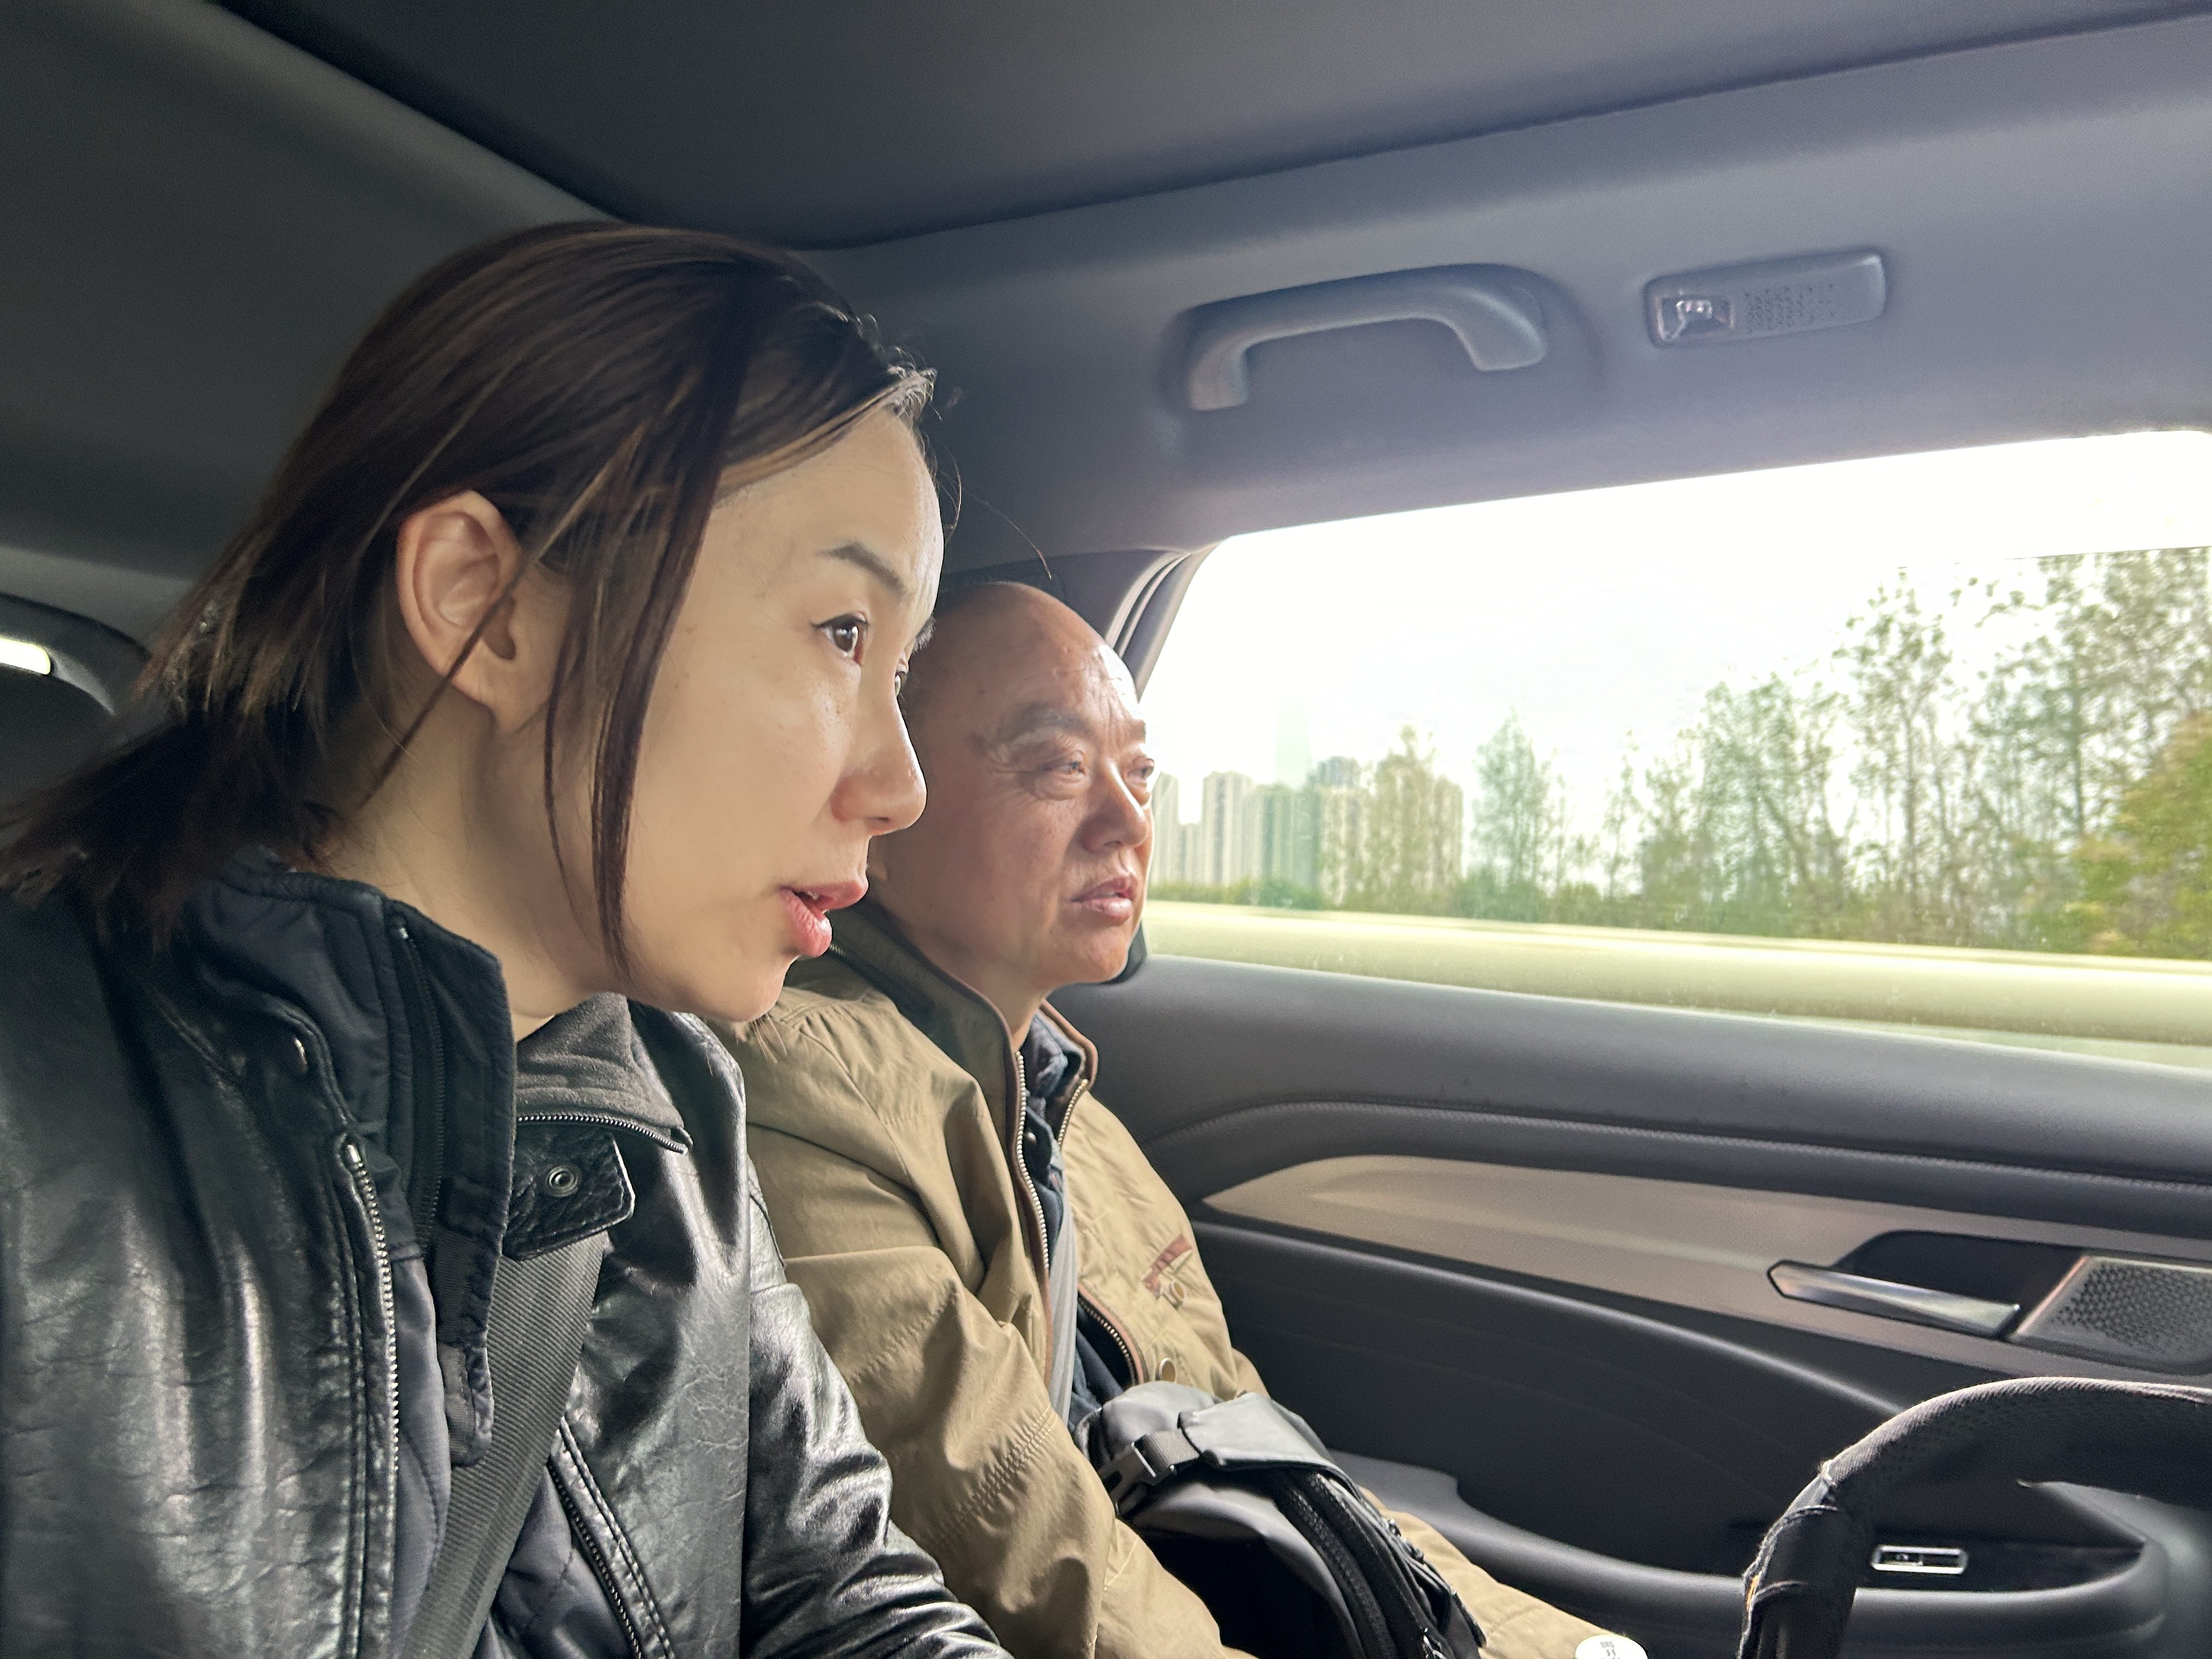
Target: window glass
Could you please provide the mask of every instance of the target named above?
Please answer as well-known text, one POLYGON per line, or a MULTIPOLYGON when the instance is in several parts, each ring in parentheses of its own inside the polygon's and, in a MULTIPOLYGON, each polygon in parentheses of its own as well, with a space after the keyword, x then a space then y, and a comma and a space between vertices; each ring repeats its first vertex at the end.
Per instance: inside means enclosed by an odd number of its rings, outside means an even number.
POLYGON ((2212 434, 2159 432, 1925 453, 1504 501, 1249 534, 1216 548, 1195 575, 1144 699, 1159 765, 1149 940, 1154 951, 1525 991, 1901 1027, 2212 1066, 2212 434))
POLYGON ((52 672, 51 656, 44 648, 33 642, 0 635, 0 666, 43 676, 52 672))

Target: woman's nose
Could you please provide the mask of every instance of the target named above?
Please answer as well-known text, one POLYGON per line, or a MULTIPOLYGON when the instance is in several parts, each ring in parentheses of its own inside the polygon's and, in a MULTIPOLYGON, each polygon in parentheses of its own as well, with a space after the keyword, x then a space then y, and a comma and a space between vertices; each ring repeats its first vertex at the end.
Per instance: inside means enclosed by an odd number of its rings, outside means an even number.
POLYGON ((908 828, 918 819, 927 799, 924 777, 902 719, 894 703, 886 718, 872 723, 874 728, 848 785, 848 815, 866 822, 872 835, 889 834, 908 828))

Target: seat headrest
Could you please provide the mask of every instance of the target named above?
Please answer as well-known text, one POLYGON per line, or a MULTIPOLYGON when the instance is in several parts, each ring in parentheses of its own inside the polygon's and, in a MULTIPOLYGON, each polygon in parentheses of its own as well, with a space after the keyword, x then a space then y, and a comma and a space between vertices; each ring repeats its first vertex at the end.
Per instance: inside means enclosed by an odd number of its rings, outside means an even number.
POLYGON ((0 666, 0 806, 8 805, 57 778, 94 751, 106 732, 109 715, 91 696, 56 676, 0 666))

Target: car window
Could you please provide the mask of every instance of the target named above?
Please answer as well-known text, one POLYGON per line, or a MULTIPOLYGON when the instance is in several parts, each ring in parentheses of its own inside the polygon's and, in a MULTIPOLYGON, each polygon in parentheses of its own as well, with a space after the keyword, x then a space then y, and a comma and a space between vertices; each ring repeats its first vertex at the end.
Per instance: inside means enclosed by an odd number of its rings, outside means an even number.
POLYGON ((1213 550, 1192 581, 1144 700, 1160 764, 1148 938, 1153 951, 1546 994, 1860 1023, 2212 1067, 2212 434, 2148 432, 1873 459, 1430 510, 1246 534, 1213 550))

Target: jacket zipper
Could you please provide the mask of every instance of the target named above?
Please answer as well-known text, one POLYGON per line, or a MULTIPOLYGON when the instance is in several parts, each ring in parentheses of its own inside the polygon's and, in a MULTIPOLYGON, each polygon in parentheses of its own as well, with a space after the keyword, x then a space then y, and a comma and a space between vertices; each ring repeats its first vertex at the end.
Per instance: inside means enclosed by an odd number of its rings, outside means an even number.
POLYGON ((1041 1200, 1029 1171, 1022 1145, 1022 1131, 1025 1118, 1027 1096, 1024 1063, 1018 1048, 1010 1053, 1014 1091, 1012 1098, 1010 1115, 1011 1161, 1018 1176, 1022 1191, 1029 1200, 1028 1218, 1037 1246, 1039 1291, 1047 1329, 1052 1328, 1049 1242, 1045 1237, 1041 1200))
POLYGON ((422 1143, 419 1116, 416 1121, 417 1180, 410 1183, 422 1196, 414 1218, 417 1237, 428 1243, 440 1208, 445 1172, 446 1126, 446 1060, 440 1024, 405 922, 394 919, 392 924, 395 959, 402 967, 404 998, 412 1004, 410 1024, 419 1024, 429 1073, 428 1088, 422 1091, 416 1109, 418 1114, 427 1109, 432 1115, 431 1136, 426 1149, 422 1143), (428 1170, 419 1167, 423 1151, 428 1151, 428 1170))
POLYGON ((570 1532, 585 1554, 594 1576, 620 1624, 633 1659, 647 1659, 646 1645, 616 1581, 609 1561, 566 1484, 556 1472, 552 1479, 555 1490, 568 1521, 570 1532))
MULTIPOLYGON (((1133 1387, 1146 1380, 1136 1354, 1134 1343, 1108 1309, 1094 1296, 1079 1287, 1079 1302, 1089 1308, 1121 1351, 1129 1386, 1133 1387)), ((1080 1076, 1069 1091, 1055 1130, 1065 1156, 1065 1133, 1079 1103, 1088 1095, 1089 1079, 1080 1076)))
POLYGON ((1079 1289, 1079 1301, 1090 1309, 1120 1350, 1124 1361, 1128 1382, 1126 1386, 1133 1387, 1146 1381, 1144 1372, 1137 1359, 1133 1342, 1112 1315, 1096 1297, 1079 1289))
POLYGON ((1055 1134, 1064 1152, 1066 1133, 1076 1107, 1087 1094, 1089 1087, 1089 1079, 1079 1077, 1071 1087, 1055 1128, 1055 1134))
MULTIPOLYGON (((1047 1331, 1054 1329, 1051 1298, 1050 1243, 1046 1238, 1041 1202, 1027 1166, 1022 1144, 1027 1099, 1024 1064, 1018 1046, 1010 1051, 1014 1087, 1011 1122, 1013 1140, 1011 1160, 1018 1174, 1022 1188, 1029 1200, 1029 1212, 1038 1243, 1039 1292, 1047 1331)), ((1088 1080, 1080 1078, 1071 1089, 1054 1133, 1064 1155, 1064 1132, 1078 1101, 1087 1091, 1088 1080)), ((1140 1378, 1127 1342, 1117 1330, 1115 1334, 1130 1361, 1132 1376, 1140 1378)), ((1064 1225, 1073 1226, 1072 1212, 1063 1210, 1064 1225)), ((1085 1299, 1078 1285, 1079 1304, 1085 1299)))
POLYGON ((377 1287, 386 1358, 387 1396, 390 1403, 390 1423, 395 1451, 399 1434, 399 1397, 396 1337, 396 1295, 386 1231, 373 1182, 357 1140, 349 1134, 341 1142, 341 1156, 366 1215, 373 1246, 377 1287))
POLYGON ((396 1294, 386 1231, 373 1181, 356 1139, 349 1133, 340 1140, 340 1157, 357 1200, 362 1205, 370 1238, 382 1329, 388 1436, 384 1462, 386 1492, 384 1508, 388 1524, 396 1510, 396 1481, 400 1431, 400 1397, 396 1324, 396 1294))
POLYGON ((640 1122, 637 1119, 614 1114, 568 1110, 543 1111, 519 1111, 516 1123, 568 1123, 591 1125, 633 1133, 669 1151, 684 1152, 686 1144, 658 1127, 640 1122))

